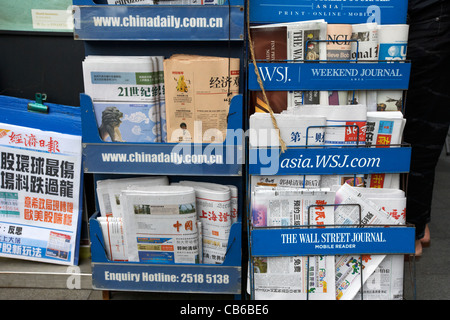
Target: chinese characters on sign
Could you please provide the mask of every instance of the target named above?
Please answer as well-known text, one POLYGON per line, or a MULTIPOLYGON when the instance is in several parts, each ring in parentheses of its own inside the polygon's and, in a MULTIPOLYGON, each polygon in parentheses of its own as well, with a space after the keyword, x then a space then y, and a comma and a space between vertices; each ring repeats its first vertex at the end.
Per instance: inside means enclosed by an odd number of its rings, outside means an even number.
POLYGON ((4 124, 0 124, 0 255, 3 256, 65 264, 73 264, 77 237, 77 232, 79 217, 79 202, 81 169, 81 137, 4 124))

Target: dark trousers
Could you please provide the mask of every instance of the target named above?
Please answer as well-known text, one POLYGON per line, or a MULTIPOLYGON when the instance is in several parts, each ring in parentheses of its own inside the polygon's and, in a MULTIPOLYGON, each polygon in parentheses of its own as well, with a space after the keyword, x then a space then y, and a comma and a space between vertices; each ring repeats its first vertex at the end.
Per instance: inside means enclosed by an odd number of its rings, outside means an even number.
POLYGON ((406 124, 404 134, 404 141, 411 144, 412 148, 411 169, 408 177, 406 221, 416 226, 416 235, 417 239, 423 238, 425 225, 431 221, 431 207, 435 174, 435 169, 449 130, 450 120, 450 23, 448 5, 437 4, 434 8, 428 7, 426 15, 420 15, 417 11, 409 21, 410 26, 407 59, 411 60, 411 72, 410 83, 406 98, 406 107, 405 112, 406 124))

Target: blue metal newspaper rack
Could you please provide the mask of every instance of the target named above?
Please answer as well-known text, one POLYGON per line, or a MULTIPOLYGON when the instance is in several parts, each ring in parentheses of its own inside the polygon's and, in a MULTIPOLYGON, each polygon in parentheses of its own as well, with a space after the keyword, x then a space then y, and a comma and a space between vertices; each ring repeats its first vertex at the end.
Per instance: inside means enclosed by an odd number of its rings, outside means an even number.
MULTIPOLYGON (((74 0, 74 39, 85 41, 86 55, 159 55, 168 56, 175 53, 198 54, 241 58, 241 92, 243 87, 244 59, 244 0, 230 0, 221 5, 206 6, 180 5, 107 5, 104 1, 74 0)), ((220 177, 229 184, 235 185, 242 195, 244 150, 241 136, 231 135, 223 144, 189 144, 183 145, 171 143, 117 143, 105 142, 100 139, 91 98, 87 95, 81 94, 83 141, 83 159, 86 173, 94 173, 97 179, 134 175, 167 175, 171 180, 182 176, 201 181, 211 181, 220 177), (197 164, 193 161, 178 161, 176 155, 183 155, 183 150, 192 156, 200 157, 207 152, 221 160, 210 164, 197 164), (104 154, 120 154, 128 160, 117 160, 105 159, 104 154), (128 161, 132 158, 153 155, 156 161, 128 161)), ((96 212, 90 219, 90 233, 93 277, 93 288, 101 290, 229 294, 240 296, 242 283, 241 265, 242 220, 232 224, 225 261, 221 264, 172 264, 121 262, 108 260, 105 252, 102 232, 97 218, 102 212, 96 212)), ((229 115, 228 128, 231 133, 243 130, 243 95, 237 95, 231 101, 229 115)), ((238 211, 242 213, 244 199, 239 199, 238 211)))

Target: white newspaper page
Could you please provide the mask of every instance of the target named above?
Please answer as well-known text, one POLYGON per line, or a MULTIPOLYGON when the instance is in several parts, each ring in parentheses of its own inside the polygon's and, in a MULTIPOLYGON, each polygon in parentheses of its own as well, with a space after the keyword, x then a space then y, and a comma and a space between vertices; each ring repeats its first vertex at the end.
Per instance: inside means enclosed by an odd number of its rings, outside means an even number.
POLYGON ((159 80, 159 76, 155 68, 153 60, 151 56, 102 56, 88 55, 82 63, 83 71, 85 93, 90 96, 93 101, 98 101, 115 102, 119 101, 124 102, 141 102, 152 103, 155 107, 158 100, 157 84, 159 80))
MULTIPOLYGON (((300 115, 285 113, 280 114, 274 114, 279 130, 281 137, 287 146, 323 145, 324 141, 326 120, 326 116, 316 115, 300 115)), ((250 126, 249 139, 251 147, 277 147, 280 145, 278 131, 274 128, 271 115, 267 113, 255 113, 250 116, 250 126)))
MULTIPOLYGON (((335 215, 335 225, 353 225, 357 224, 366 225, 394 225, 399 223, 396 220, 380 207, 360 193, 357 189, 346 184, 337 189, 335 203, 343 205, 336 206, 335 215), (360 211, 358 206, 354 205, 344 205, 346 204, 358 204, 362 210, 360 211)), ((336 300, 350 300, 354 298, 361 286, 375 270, 386 255, 344 255, 340 256, 336 256, 336 300), (363 278, 361 282, 361 271, 363 278)))
POLYGON ((367 118, 367 109, 366 105, 358 104, 353 105, 342 105, 338 107, 331 105, 304 105, 297 107, 289 108, 285 113, 290 114, 305 115, 317 115, 326 117, 326 125, 324 141, 324 145, 350 145, 354 144, 363 145, 366 139, 365 133, 367 118))
POLYGON ((231 191, 229 187, 225 185, 204 182, 190 181, 180 181, 180 185, 191 186, 195 189, 196 196, 197 216, 202 226, 203 244, 203 255, 202 259, 204 264, 222 264, 225 259, 232 222, 231 213, 231 191))
MULTIPOLYGON (((367 300, 403 300, 404 260, 404 255, 386 255, 386 256, 365 283, 363 289, 363 294, 362 296, 360 290, 354 299, 358 300, 362 299, 367 300)), ((391 193, 382 193, 374 191, 377 189, 373 189, 368 193, 361 191, 369 199, 381 207, 402 226, 406 221, 406 200, 405 193, 400 190, 395 190, 391 193)))
MULTIPOLYGON (((334 285, 334 256, 312 256, 308 257, 294 256, 292 257, 257 257, 254 261, 255 266, 254 279, 255 299, 262 299, 331 300, 335 300, 334 285)), ((252 209, 253 227, 279 226, 324 225, 333 224, 333 207, 322 206, 334 203, 334 192, 288 188, 278 188, 256 187, 253 198, 252 209), (310 216, 308 220, 308 206, 313 206, 309 211, 310 216)))
MULTIPOLYGON (((176 201, 165 199, 158 202, 158 197, 163 193, 143 191, 128 190, 121 193, 121 203, 123 211, 123 221, 129 261, 135 261, 153 263, 198 263, 198 236, 195 197, 190 199, 186 196, 185 191, 174 187, 169 197, 176 201)), ((160 186, 155 188, 169 193, 167 187, 160 186)))
POLYGON ((0 256, 60 264, 73 264, 75 251, 77 243, 77 230, 80 214, 81 143, 81 136, 69 135, 0 123, 1 178, 0 185, 0 233, 1 237, 0 256))

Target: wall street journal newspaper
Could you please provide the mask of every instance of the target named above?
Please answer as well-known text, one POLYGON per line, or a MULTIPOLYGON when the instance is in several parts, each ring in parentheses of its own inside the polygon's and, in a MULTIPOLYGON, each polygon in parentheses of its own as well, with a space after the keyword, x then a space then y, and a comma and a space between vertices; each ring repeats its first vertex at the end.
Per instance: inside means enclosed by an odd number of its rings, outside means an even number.
MULTIPOLYGON (((254 261, 254 283, 255 299, 293 299, 304 300, 335 299, 334 286, 334 256, 314 256, 308 257, 295 256, 291 257, 257 257, 254 261)), ((334 192, 291 188, 256 187, 254 194, 252 206, 253 227, 278 226, 292 226, 333 224, 333 207, 317 206, 334 203, 334 192), (308 217, 308 206, 311 206, 308 217)))

